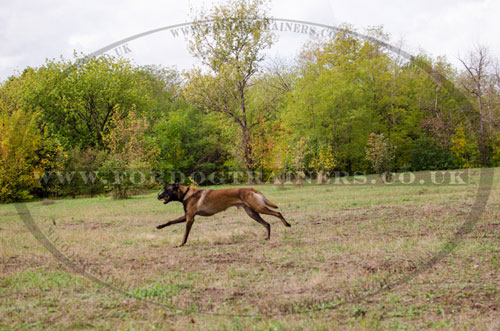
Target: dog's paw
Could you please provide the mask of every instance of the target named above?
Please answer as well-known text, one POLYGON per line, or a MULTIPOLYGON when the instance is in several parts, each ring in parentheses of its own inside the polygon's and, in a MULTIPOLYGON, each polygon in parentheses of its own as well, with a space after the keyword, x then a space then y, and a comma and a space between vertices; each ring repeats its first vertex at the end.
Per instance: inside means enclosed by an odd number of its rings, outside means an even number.
POLYGON ((291 224, 287 223, 286 226, 287 227, 291 227, 291 224))
POLYGON ((160 225, 156 226, 156 229, 161 229, 165 226, 163 225, 160 225))

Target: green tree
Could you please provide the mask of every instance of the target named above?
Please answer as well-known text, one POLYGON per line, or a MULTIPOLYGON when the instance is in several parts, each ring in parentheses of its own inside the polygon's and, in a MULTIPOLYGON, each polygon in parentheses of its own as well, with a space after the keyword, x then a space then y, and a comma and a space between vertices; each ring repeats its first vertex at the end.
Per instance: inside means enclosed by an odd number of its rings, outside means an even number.
POLYGON ((269 20, 265 12, 263 0, 238 0, 213 7, 208 11, 202 11, 196 14, 194 18, 196 22, 192 27, 192 37, 189 42, 189 49, 194 56, 200 59, 205 69, 196 68, 187 74, 188 83, 185 90, 188 100, 198 107, 207 111, 221 114, 237 125, 241 147, 241 152, 245 165, 249 170, 255 167, 252 154, 251 131, 259 122, 259 117, 255 110, 249 105, 248 94, 252 78, 259 71, 259 65, 264 59, 264 50, 270 47, 273 41, 273 36, 269 29, 269 20))
POLYGON ((21 100, 20 105, 24 110, 29 108, 40 111, 41 119, 41 125, 48 127, 63 145, 68 150, 74 147, 102 146, 102 137, 109 128, 108 123, 115 112, 120 112, 120 116, 125 117, 129 109, 133 106, 140 112, 147 112, 151 99, 151 94, 147 88, 146 82, 139 70, 126 60, 103 56, 85 60, 77 57, 74 62, 62 59, 58 61, 50 60, 43 66, 37 69, 28 69, 19 77, 8 82, 4 88, 8 90, 12 85, 16 92, 16 99, 21 100))
POLYGON ((396 112, 403 112, 400 107, 393 107, 396 97, 391 98, 390 88, 392 80, 391 59, 376 43, 361 40, 351 35, 348 29, 337 35, 332 41, 312 46, 303 52, 297 80, 290 93, 286 109, 282 114, 282 121, 299 137, 310 137, 310 144, 317 144, 311 149, 315 150, 321 146, 330 146, 336 153, 338 167, 347 171, 362 170, 366 165, 364 150, 369 132, 377 130, 394 131, 395 124, 404 118, 396 112))
POLYGON ((37 152, 42 147, 43 141, 43 136, 38 128, 39 114, 28 112, 21 110, 8 110, 0 108, 0 202, 8 202, 31 198, 31 192, 33 188, 40 185, 36 174, 42 173, 46 167, 52 166, 50 161, 39 156, 37 152))
POLYGON ((185 174, 189 174, 200 171, 206 174, 222 169, 228 157, 226 140, 222 135, 217 126, 218 119, 212 114, 204 114, 197 109, 189 105, 179 103, 179 108, 168 112, 155 124, 153 137, 159 149, 159 169, 162 173, 175 172, 181 172, 185 174))
POLYGON ((472 136, 468 135, 462 124, 457 126, 455 134, 451 137, 451 145, 450 149, 455 155, 461 168, 471 168, 480 166, 480 160, 479 153, 480 149, 478 149, 477 145, 477 141, 472 136))

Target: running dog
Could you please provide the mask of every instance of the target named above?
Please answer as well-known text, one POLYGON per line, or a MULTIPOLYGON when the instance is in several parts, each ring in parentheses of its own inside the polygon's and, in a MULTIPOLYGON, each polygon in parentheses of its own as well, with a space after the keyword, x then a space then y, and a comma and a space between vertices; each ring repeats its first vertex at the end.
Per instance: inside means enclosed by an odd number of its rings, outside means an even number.
POLYGON ((278 208, 278 206, 271 202, 260 192, 252 188, 241 188, 219 189, 215 190, 209 189, 198 189, 191 187, 179 185, 179 180, 175 180, 174 184, 167 185, 158 195, 158 200, 164 200, 164 204, 174 201, 182 202, 185 214, 181 217, 163 224, 157 226, 156 229, 161 229, 170 225, 186 222, 186 226, 182 243, 178 248, 186 244, 195 216, 211 216, 233 206, 242 207, 251 218, 264 226, 267 230, 267 240, 270 240, 270 224, 263 220, 260 214, 272 215, 280 219, 286 227, 292 226, 285 219, 281 213, 270 209, 271 208, 278 208))

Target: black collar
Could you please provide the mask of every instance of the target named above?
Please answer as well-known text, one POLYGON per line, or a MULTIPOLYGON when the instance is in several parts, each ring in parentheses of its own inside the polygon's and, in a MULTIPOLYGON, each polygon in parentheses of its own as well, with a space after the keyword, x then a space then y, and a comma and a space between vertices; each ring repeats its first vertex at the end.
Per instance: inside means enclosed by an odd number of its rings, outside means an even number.
POLYGON ((181 202, 183 202, 185 197, 189 191, 190 189, 190 187, 188 187, 188 188, 183 195, 181 199, 181 202))

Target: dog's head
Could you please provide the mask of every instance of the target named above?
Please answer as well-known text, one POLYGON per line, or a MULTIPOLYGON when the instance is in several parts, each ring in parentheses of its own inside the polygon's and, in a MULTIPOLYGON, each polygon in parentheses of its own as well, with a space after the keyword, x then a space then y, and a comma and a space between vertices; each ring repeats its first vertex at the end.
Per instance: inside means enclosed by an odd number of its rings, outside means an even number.
POLYGON ((157 198, 159 199, 157 200, 164 200, 164 204, 166 204, 171 201, 179 201, 179 187, 180 187, 178 178, 176 179, 174 183, 175 184, 170 184, 165 186, 159 193, 157 198))

